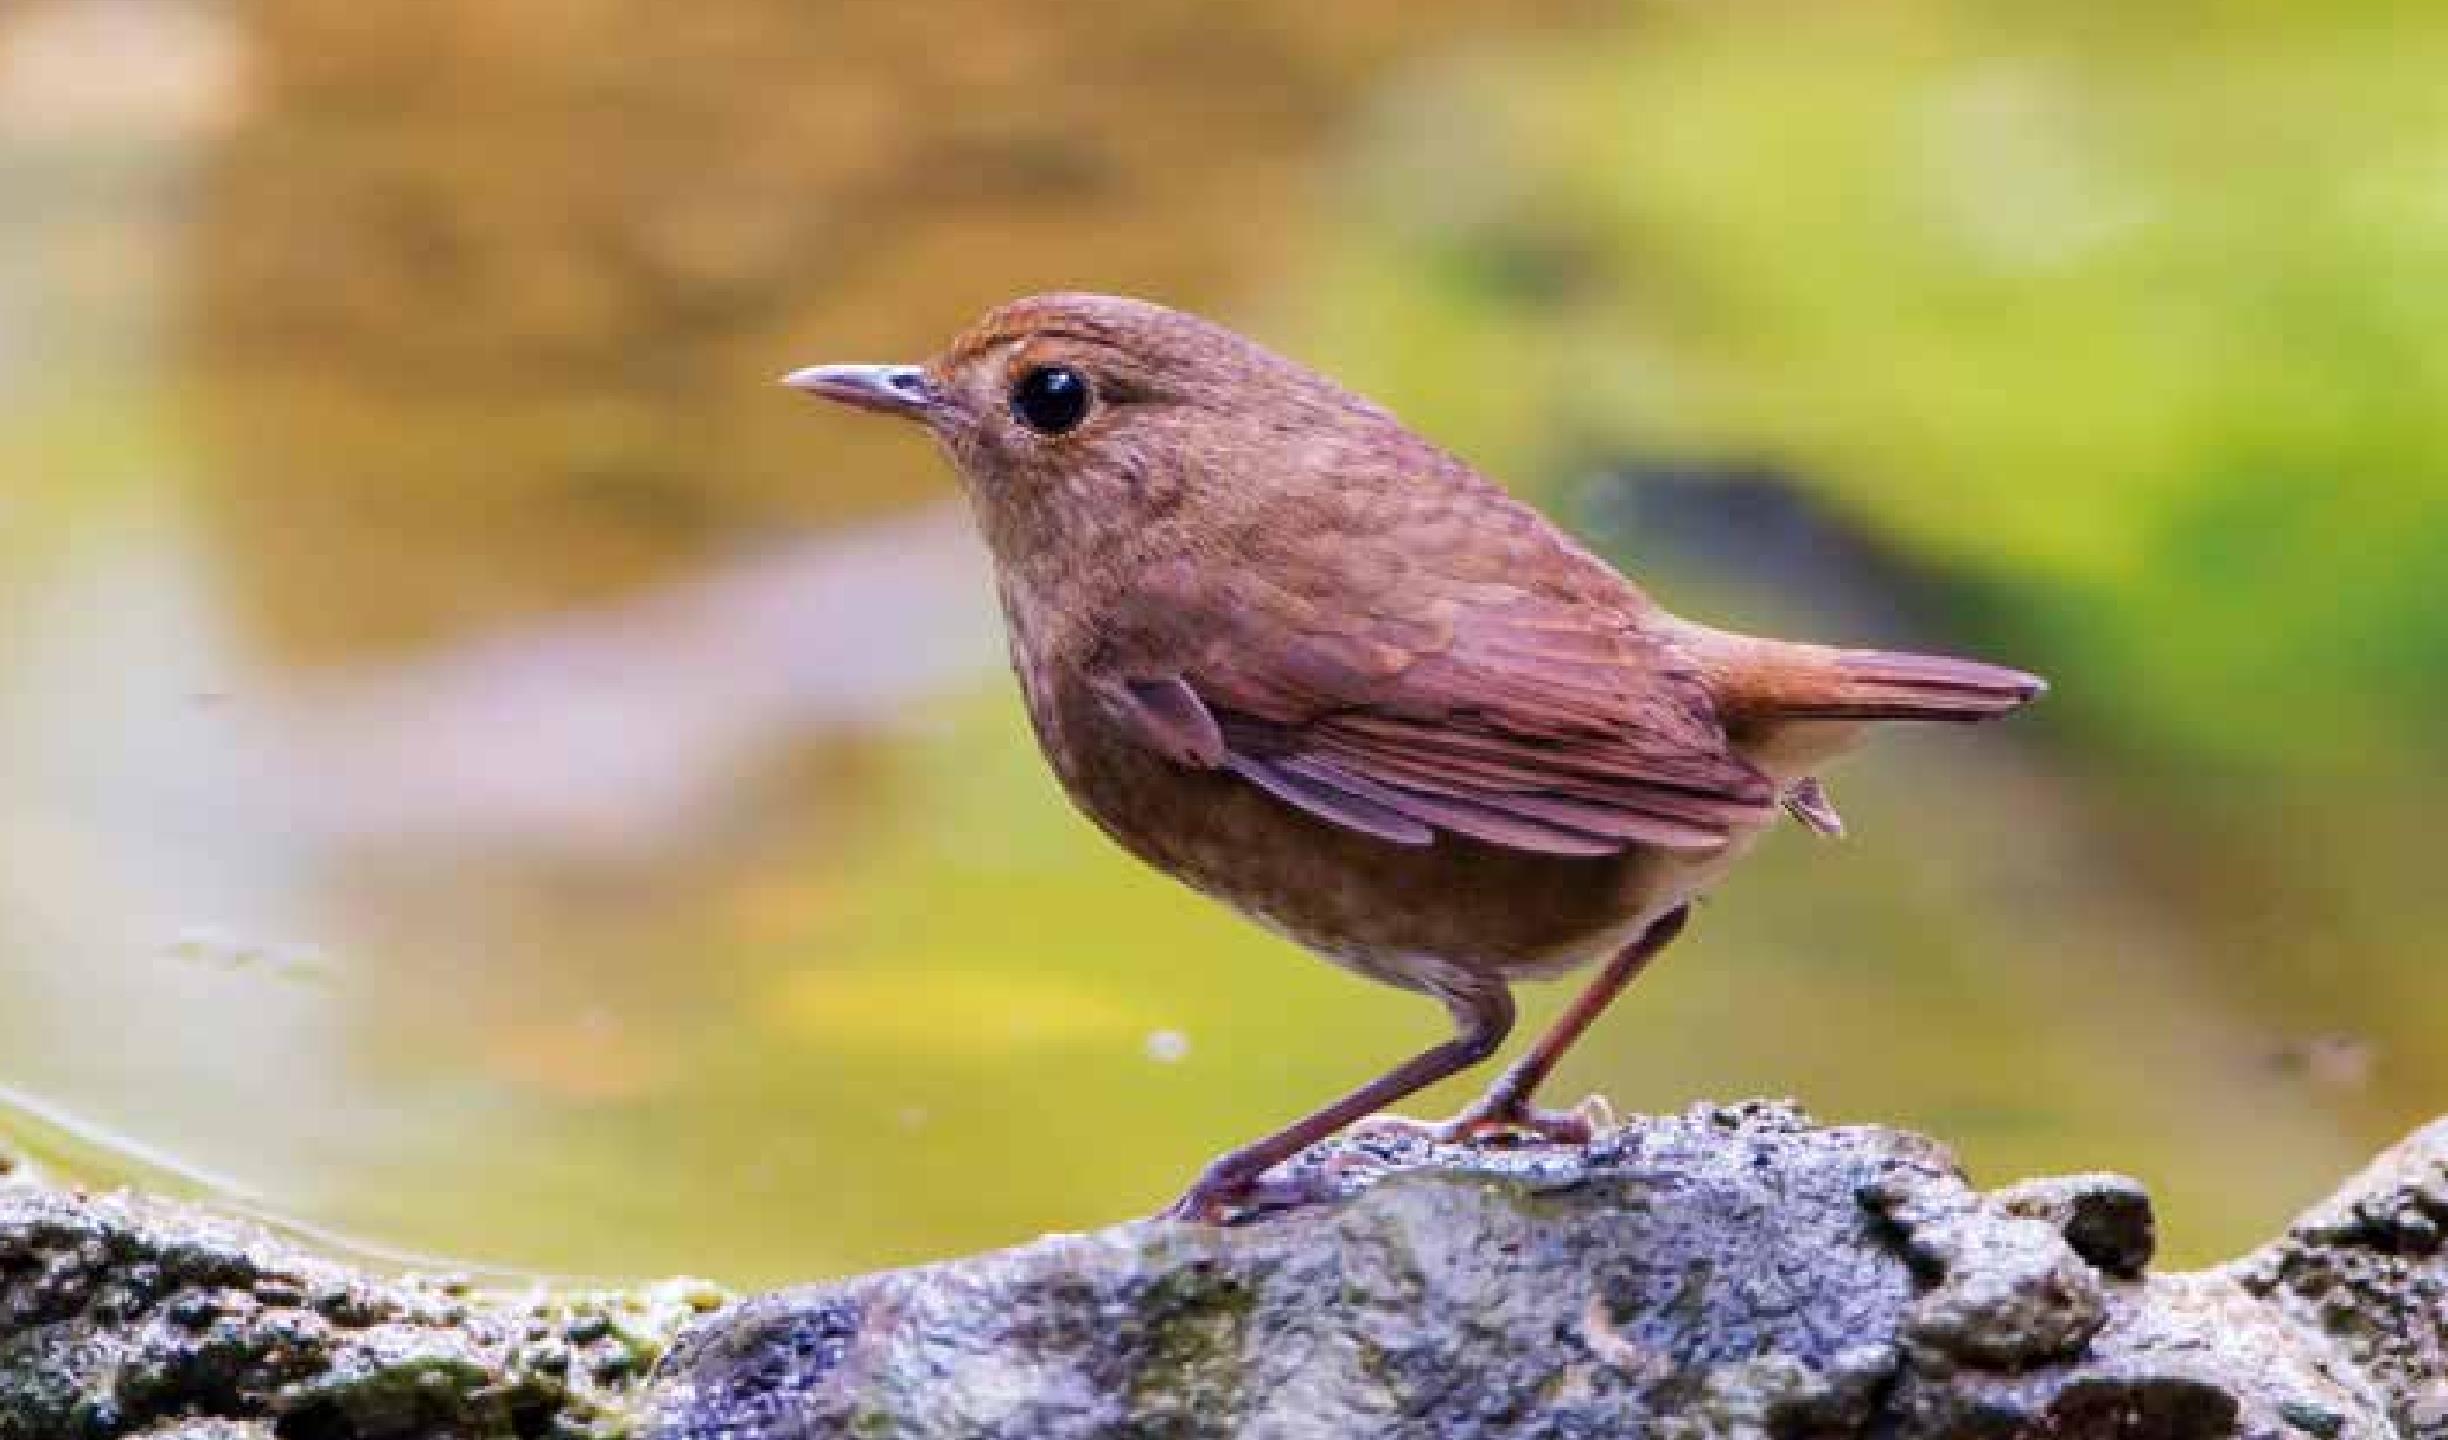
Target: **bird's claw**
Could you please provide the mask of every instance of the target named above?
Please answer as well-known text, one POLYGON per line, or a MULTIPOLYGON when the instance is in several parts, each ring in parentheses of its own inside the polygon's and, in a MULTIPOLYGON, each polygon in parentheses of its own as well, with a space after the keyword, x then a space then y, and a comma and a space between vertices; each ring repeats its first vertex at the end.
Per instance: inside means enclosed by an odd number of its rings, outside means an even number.
POLYGON ((1591 1095, 1569 1110, 1550 1110, 1520 1100, 1491 1094, 1442 1122, 1428 1122, 1388 1113, 1365 1118, 1355 1129, 1425 1137, 1439 1144, 1470 1145, 1489 1140, 1516 1140, 1525 1136, 1560 1145, 1586 1145, 1597 1135, 1616 1127, 1617 1121, 1610 1105, 1602 1096, 1591 1095))
POLYGON ((1493 1097, 1481 1101, 1437 1127, 1439 1139, 1447 1143, 1468 1144, 1488 1139, 1509 1139, 1526 1135, 1556 1145, 1585 1146, 1598 1134, 1616 1125, 1611 1108, 1603 1098, 1591 1095, 1569 1110, 1555 1110, 1532 1106, 1526 1102, 1493 1097))
POLYGON ((1337 1190, 1325 1176, 1285 1178, 1263 1172, 1252 1174, 1217 1164, 1210 1167, 1179 1197, 1153 1218, 1221 1226, 1257 1211, 1287 1209, 1335 1198, 1337 1190))
POLYGON ((1203 1177, 1174 1201, 1156 1213, 1155 1219, 1211 1225, 1225 1224, 1238 1194, 1210 1186, 1203 1177))
POLYGON ((1487 1097, 1438 1126, 1439 1138, 1448 1143, 1470 1143, 1489 1138, 1513 1138, 1526 1135, 1557 1145, 1586 1146, 1598 1133, 1616 1126, 1613 1110, 1603 1098, 1592 1094, 1567 1111, 1532 1106, 1525 1101, 1498 1096, 1487 1097))
MULTIPOLYGON (((1518 1141, 1526 1136, 1557 1145, 1581 1146, 1618 1124, 1604 1097, 1591 1095, 1569 1110, 1544 1110, 1497 1088, 1454 1117, 1441 1122, 1422 1121, 1391 1113, 1372 1114, 1349 1127, 1353 1136, 1375 1132, 1424 1138, 1441 1145, 1475 1145, 1485 1141, 1518 1141)), ((1334 1199, 1343 1191, 1326 1171, 1301 1168, 1288 1176, 1253 1168, 1229 1155, 1210 1165, 1182 1195, 1153 1218, 1223 1226, 1254 1212, 1292 1208, 1334 1199)))

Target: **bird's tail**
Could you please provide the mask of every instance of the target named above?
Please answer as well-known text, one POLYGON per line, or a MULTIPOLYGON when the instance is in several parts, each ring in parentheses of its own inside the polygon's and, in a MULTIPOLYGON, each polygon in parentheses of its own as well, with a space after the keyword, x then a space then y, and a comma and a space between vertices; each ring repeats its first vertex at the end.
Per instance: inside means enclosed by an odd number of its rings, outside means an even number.
POLYGON ((2046 683, 2036 675, 1986 663, 1936 655, 1875 650, 1837 650, 1823 652, 1820 672, 1809 692, 1793 697, 1784 712, 1797 717, 1870 720, 1976 721, 1997 718, 2015 710, 2046 692, 2046 683))
POLYGON ((1684 622, 1679 638, 1701 670, 1726 720, 1807 719, 1874 721, 1890 720, 1972 722, 2002 717, 2047 692, 2047 683, 2034 674, 1972 660, 1897 651, 1836 648, 1735 635, 1684 622))

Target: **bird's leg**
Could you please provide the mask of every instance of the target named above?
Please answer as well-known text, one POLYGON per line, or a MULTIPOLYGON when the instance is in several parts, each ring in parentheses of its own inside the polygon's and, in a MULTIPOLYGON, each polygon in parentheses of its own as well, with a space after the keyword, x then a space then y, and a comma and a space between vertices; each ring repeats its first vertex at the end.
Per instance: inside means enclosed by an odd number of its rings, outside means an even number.
POLYGON ((1379 1078, 1271 1134, 1224 1155, 1208 1165, 1190 1189, 1160 1214, 1165 1218, 1219 1222, 1229 1208, 1261 1189, 1260 1180, 1269 1169, 1360 1119, 1488 1058, 1502 1046, 1516 1020, 1512 994, 1498 981, 1445 997, 1459 1027, 1455 1037, 1415 1056, 1379 1078))
POLYGON ((1586 1144, 1596 1128, 1590 1110, 1604 1114, 1603 1102, 1593 1099, 1571 1111, 1542 1110, 1528 1104, 1532 1094, 1598 1016, 1682 931, 1690 915, 1688 904, 1666 912, 1620 950, 1524 1056, 1504 1072, 1478 1101, 1436 1129, 1440 1140, 1463 1140, 1494 1131, 1525 1130, 1562 1144, 1586 1144))

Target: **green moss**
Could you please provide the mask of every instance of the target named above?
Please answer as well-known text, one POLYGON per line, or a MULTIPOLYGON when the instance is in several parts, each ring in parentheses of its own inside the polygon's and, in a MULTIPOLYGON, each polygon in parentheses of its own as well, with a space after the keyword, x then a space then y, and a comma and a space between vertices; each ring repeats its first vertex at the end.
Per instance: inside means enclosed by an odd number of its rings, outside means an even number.
POLYGON ((1140 1363, 1129 1379, 1127 1391, 1134 1413, 1179 1416, 1186 1420, 1238 1413, 1246 1370, 1241 1353, 1258 1292, 1249 1277, 1224 1266, 1187 1265, 1160 1271, 1138 1309, 1138 1320, 1147 1331, 1136 1351, 1140 1363))

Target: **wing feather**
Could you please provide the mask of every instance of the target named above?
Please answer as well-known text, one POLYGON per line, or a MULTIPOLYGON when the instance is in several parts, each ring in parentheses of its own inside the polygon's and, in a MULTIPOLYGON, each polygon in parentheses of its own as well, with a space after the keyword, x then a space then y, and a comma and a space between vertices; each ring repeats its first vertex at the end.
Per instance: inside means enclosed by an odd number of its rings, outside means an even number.
POLYGON ((1233 754, 1227 757, 1224 767, 1288 803, 1334 823, 1401 845, 1418 846, 1431 844, 1435 835, 1428 822, 1404 805, 1385 803, 1360 788, 1306 772, 1291 762, 1233 754))
MULTIPOLYGON (((1502 605, 1465 610, 1433 631, 1412 625, 1401 646, 1366 634, 1323 634, 1299 625, 1270 626, 1265 606, 1237 607, 1215 628, 1178 684, 1210 712, 1225 751, 1222 766, 1272 795, 1332 823, 1402 845, 1428 844, 1439 831, 1506 848, 1561 855, 1604 855, 1638 844, 1703 850, 1723 844, 1737 826, 1765 821, 1779 799, 1768 779, 1732 751, 1698 674, 1672 648, 1616 609, 1509 590, 1502 605)), ((1167 728, 1197 730, 1196 723, 1173 716, 1167 728)))
POLYGON ((1612 854, 1638 844, 1704 850, 1776 815, 1776 786, 1731 747, 1707 680, 1638 588, 1457 461, 1389 423, 1371 423, 1340 436, 1307 470, 1336 479, 1235 496, 1244 527, 1225 541, 1143 564, 1098 618, 1098 661, 1124 681, 1113 709, 1144 742, 1182 763, 1221 768, 1327 822, 1407 846, 1449 834, 1507 848, 1560 855, 1612 854))

